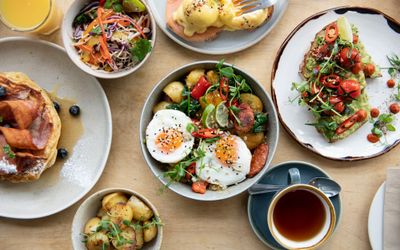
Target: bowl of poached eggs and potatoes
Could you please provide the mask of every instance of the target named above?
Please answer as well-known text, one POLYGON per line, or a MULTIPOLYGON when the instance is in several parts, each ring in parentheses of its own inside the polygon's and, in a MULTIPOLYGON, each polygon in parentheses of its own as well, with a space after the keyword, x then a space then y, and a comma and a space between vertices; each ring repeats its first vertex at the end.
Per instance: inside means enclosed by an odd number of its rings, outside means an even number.
POLYGON ((236 67, 223 62, 211 61, 201 61, 182 66, 169 74, 156 85, 145 102, 140 121, 140 137, 142 150, 145 160, 155 176, 163 183, 162 189, 168 188, 185 197, 197 200, 222 200, 236 195, 246 190, 258 180, 268 168, 274 155, 278 140, 279 129, 277 115, 271 99, 261 85, 253 78, 242 70, 236 67))

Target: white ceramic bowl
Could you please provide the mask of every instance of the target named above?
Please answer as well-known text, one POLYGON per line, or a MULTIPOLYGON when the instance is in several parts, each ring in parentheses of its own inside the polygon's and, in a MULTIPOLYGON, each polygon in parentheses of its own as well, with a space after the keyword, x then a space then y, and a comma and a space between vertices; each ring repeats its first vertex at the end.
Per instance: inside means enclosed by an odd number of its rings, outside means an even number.
MULTIPOLYGON (((233 185, 222 191, 215 191, 209 190, 204 194, 199 194, 192 191, 190 185, 182 183, 173 183, 167 187, 180 195, 196 200, 207 201, 223 200, 237 195, 245 191, 251 186, 258 181, 267 170, 273 158, 278 141, 279 133, 279 124, 276 111, 271 99, 263 87, 252 77, 233 65, 235 72, 243 76, 247 81, 253 90, 254 94, 260 98, 264 105, 264 110, 269 113, 267 140, 269 150, 266 164, 262 170, 257 175, 252 178, 248 178, 237 185, 233 185)), ((148 96, 143 108, 140 120, 140 139, 142 151, 145 159, 149 167, 155 176, 165 185, 169 182, 168 178, 163 177, 164 172, 163 168, 163 164, 155 160, 150 154, 145 144, 145 131, 147 126, 153 117, 152 108, 159 102, 163 88, 169 83, 185 76, 192 70, 197 68, 214 69, 218 61, 201 61, 185 65, 175 70, 168 75, 157 84, 148 96)), ((225 63, 226 66, 232 66, 232 65, 225 63)))
POLYGON ((94 0, 75 0, 66 12, 62 24, 61 31, 63 43, 68 55, 73 62, 82 70, 89 74, 99 78, 110 79, 120 78, 130 74, 134 72, 140 68, 148 59, 152 53, 154 49, 156 38, 156 24, 152 13, 146 2, 142 1, 146 7, 150 17, 152 30, 151 42, 153 50, 140 62, 133 67, 126 70, 115 72, 108 72, 101 70, 97 70, 93 69, 89 66, 83 62, 81 60, 76 49, 72 44, 73 42, 72 38, 73 30, 72 24, 74 19, 83 7, 94 0))
MULTIPOLYGON (((86 223, 90 218, 95 217, 97 213, 101 206, 101 199, 108 194, 116 192, 120 192, 124 193, 128 195, 134 195, 144 202, 145 204, 153 210, 154 215, 160 217, 159 213, 153 204, 143 196, 136 192, 128 189, 120 188, 108 188, 99 191, 93 194, 84 201, 80 206, 75 214, 73 219, 71 233, 72 241, 72 245, 74 250, 87 250, 84 243, 82 241, 82 237, 81 233, 83 233, 84 227, 86 223)), ((158 225, 158 232, 156 238, 149 242, 144 244, 142 250, 156 249, 160 249, 161 247, 163 235, 163 227, 158 225)))

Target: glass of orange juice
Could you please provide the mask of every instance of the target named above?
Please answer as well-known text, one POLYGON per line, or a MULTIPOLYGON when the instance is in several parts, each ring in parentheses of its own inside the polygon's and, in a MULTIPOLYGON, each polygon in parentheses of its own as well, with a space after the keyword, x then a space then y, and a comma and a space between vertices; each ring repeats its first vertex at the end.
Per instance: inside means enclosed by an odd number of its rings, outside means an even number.
POLYGON ((48 35, 58 29, 60 25, 62 15, 61 10, 57 7, 56 0, 0 0, 0 17, 2 22, 11 29, 17 31, 48 35))

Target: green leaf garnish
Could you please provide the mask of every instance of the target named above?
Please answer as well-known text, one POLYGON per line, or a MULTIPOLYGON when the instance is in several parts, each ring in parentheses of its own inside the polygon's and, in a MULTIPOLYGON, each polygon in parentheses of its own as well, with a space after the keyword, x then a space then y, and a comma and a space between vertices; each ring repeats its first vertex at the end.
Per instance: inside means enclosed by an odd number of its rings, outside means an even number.
POLYGON ((139 39, 134 43, 134 47, 130 49, 130 51, 132 55, 133 60, 140 62, 141 61, 145 58, 147 54, 151 52, 152 48, 151 42, 149 40, 145 39, 139 39))

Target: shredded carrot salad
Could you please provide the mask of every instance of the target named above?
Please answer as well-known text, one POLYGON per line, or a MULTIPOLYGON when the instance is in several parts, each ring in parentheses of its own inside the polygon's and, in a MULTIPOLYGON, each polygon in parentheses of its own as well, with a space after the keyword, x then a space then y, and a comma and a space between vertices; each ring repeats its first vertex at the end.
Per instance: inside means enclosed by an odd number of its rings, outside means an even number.
POLYGON ((149 40, 152 36, 151 23, 148 11, 126 13, 124 9, 106 8, 97 1, 93 1, 81 10, 79 14, 75 17, 73 25, 73 44, 77 50, 81 60, 92 68, 98 70, 103 70, 109 72, 115 72, 125 70, 131 68, 144 59, 151 50, 151 41, 149 40))

